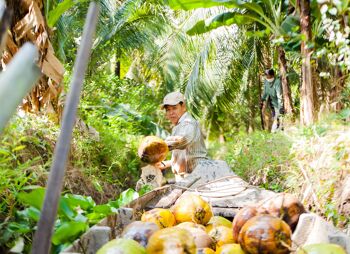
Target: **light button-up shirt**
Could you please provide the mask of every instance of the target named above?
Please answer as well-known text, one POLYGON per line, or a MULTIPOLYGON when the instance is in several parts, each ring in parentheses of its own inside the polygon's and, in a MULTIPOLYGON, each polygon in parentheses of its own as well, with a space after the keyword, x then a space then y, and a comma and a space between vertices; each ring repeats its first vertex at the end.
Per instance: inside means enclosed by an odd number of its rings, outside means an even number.
POLYGON ((172 136, 168 137, 166 140, 172 153, 171 166, 172 164, 172 170, 179 174, 180 173, 191 173, 195 167, 199 164, 199 162, 207 159, 207 152, 204 141, 203 136, 199 124, 189 113, 185 112, 178 121, 177 125, 173 127, 172 132, 172 136))

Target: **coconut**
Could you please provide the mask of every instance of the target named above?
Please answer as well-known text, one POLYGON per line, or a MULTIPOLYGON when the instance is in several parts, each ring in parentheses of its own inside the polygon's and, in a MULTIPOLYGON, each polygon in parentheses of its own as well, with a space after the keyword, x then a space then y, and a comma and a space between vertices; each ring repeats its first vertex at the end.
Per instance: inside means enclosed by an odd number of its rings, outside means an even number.
POLYGON ((257 209, 254 207, 245 207, 238 212, 234 218, 233 223, 232 221, 233 235, 233 240, 236 244, 237 242, 239 233, 244 224, 251 218, 257 215, 258 213, 257 209))
POLYGON ((161 208, 155 208, 151 210, 144 213, 143 214, 141 218, 141 221, 146 222, 152 222, 156 224, 161 228, 171 227, 175 225, 175 218, 173 214, 170 210, 161 208))
POLYGON ((281 193, 274 197, 264 201, 264 199, 259 207, 259 211, 265 211, 269 214, 282 219, 289 225, 292 231, 296 228, 299 218, 302 213, 305 213, 305 209, 303 205, 296 197, 291 194, 287 193, 281 193))
POLYGON ((147 246, 148 240, 152 234, 160 229, 160 228, 157 224, 150 222, 135 221, 131 223, 130 223, 123 231, 121 235, 122 238, 127 239, 131 239, 136 241, 140 244, 145 247, 147 246))
POLYGON ((244 252, 239 244, 227 244, 223 245, 216 250, 216 254, 245 254, 245 252, 244 252))
POLYGON ((115 239, 111 241, 110 241, 101 247, 96 253, 97 254, 136 254, 134 253, 142 254, 146 254, 146 251, 144 247, 143 247, 137 242, 133 240, 129 239, 115 239))
POLYGON ((213 227, 218 226, 225 226, 229 228, 233 227, 232 226, 232 222, 225 218, 220 216, 213 216, 209 221, 207 226, 206 227, 206 231, 209 232, 213 227))
POLYGON ((233 241, 232 229, 225 226, 216 226, 218 227, 213 227, 208 233, 210 237, 212 237, 215 243, 217 248, 225 244, 235 243, 233 241))
POLYGON ((173 213, 177 222, 177 223, 186 222, 192 222, 204 225, 206 225, 209 221, 213 215, 212 210, 209 204, 205 201, 198 195, 189 193, 190 194, 184 195, 177 200, 175 204, 172 208, 173 213))
POLYGON ((291 240, 291 236, 292 232, 288 224, 282 220, 273 216, 269 215, 258 215, 248 220, 243 226, 239 234, 238 241, 241 246, 243 250, 251 254, 269 253, 280 254, 285 254, 290 253, 291 240))
POLYGON ((152 254, 196 254, 196 248, 194 239, 192 235, 186 230, 181 228, 175 227, 171 227, 173 228, 168 228, 162 229, 156 232, 150 237, 147 248, 147 253, 152 254))
POLYGON ((166 157, 169 150, 167 145, 164 140, 158 137, 154 136, 146 136, 141 142, 138 149, 138 154, 141 160, 146 163, 151 164, 155 164, 155 163, 163 161, 166 157))

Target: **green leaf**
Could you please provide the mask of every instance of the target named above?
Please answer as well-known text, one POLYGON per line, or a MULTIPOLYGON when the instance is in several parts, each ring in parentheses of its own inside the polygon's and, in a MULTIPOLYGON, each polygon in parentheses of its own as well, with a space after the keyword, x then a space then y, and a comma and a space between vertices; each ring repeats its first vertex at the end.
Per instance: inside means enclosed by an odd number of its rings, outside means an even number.
POLYGON ((76 211, 74 211, 74 207, 69 203, 69 199, 66 197, 61 197, 59 202, 58 213, 60 216, 64 216, 66 218, 70 220, 73 220, 74 216, 76 216, 76 211))
POLYGON ((13 222, 9 223, 7 227, 8 227, 8 229, 15 232, 24 234, 27 233, 31 232, 32 230, 30 226, 25 223, 24 223, 13 222))
POLYGON ((252 22, 252 20, 250 17, 243 14, 232 12, 226 12, 216 16, 213 18, 208 22, 203 21, 203 20, 196 23, 192 28, 187 31, 187 34, 192 35, 205 33, 212 30, 222 26, 228 26, 234 24, 240 25, 244 25, 252 22))
POLYGON ((81 209, 86 210, 92 209, 96 204, 95 203, 91 197, 85 197, 80 195, 70 194, 66 194, 64 197, 72 208, 75 208, 79 206, 81 209))
POLYGON ((21 146, 18 146, 11 150, 13 151, 13 152, 22 150, 27 146, 23 145, 19 145, 21 146))
POLYGON ((65 0, 61 2, 60 2, 55 8, 50 11, 47 18, 48 18, 48 23, 49 27, 53 27, 64 12, 65 12, 77 4, 81 2, 85 2, 88 0, 65 0))
POLYGON ((45 194, 45 189, 43 188, 38 188, 28 193, 24 192, 20 192, 17 197, 20 203, 27 205, 32 206, 40 210, 42 206, 45 194))
POLYGON ((147 185, 143 185, 139 191, 138 190, 139 196, 141 196, 147 193, 148 192, 149 192, 153 189, 152 186, 145 184, 147 185))
POLYGON ((184 10, 190 10, 200 8, 208 8, 216 6, 224 6, 228 8, 232 8, 236 6, 236 5, 235 1, 229 0, 166 0, 167 3, 172 9, 177 10, 181 9, 184 10))
POLYGON ((75 240, 78 236, 87 230, 88 226, 83 222, 80 222, 73 221, 69 222, 65 222, 60 225, 55 231, 52 237, 52 243, 56 245, 62 244, 67 242, 71 242, 75 240))
POLYGON ((253 37, 264 38, 264 37, 269 35, 271 31, 268 29, 264 29, 264 30, 248 31, 247 30, 246 35, 249 37, 253 37))
POLYGON ((3 148, 0 148, 0 155, 2 155, 7 156, 11 154, 12 153, 8 150, 3 148))
POLYGON ((35 221, 36 222, 38 222, 40 217, 41 212, 37 208, 31 207, 30 207, 20 212, 23 214, 23 215, 35 221))
POLYGON ((134 190, 130 188, 121 193, 117 201, 115 201, 109 202, 110 205, 116 208, 118 208, 128 204, 135 199, 139 197, 139 194, 134 190))
POLYGON ((92 225, 97 223, 101 221, 102 219, 106 217, 104 214, 98 213, 93 212, 93 213, 88 214, 87 217, 90 223, 91 225, 92 223, 92 225))
POLYGON ((289 34, 287 33, 297 32, 298 29, 299 31, 300 22, 299 17, 298 17, 294 15, 288 15, 285 20, 282 22, 281 27, 284 33, 289 34))
POLYGON ((264 12, 262 8, 259 4, 255 3, 243 3, 239 1, 237 1, 237 7, 243 8, 242 7, 246 9, 254 12, 260 15, 264 15, 264 12))
POLYGON ((98 205, 93 208, 93 211, 97 213, 101 213, 107 215, 111 213, 112 213, 112 207, 109 205, 107 204, 103 204, 105 205, 98 205))

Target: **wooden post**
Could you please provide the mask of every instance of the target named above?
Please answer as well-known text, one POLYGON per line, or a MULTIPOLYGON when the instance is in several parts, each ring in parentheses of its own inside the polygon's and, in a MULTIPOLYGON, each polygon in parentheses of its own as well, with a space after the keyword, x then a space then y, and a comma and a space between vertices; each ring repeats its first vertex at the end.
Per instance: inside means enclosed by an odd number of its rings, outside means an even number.
POLYGON ((91 2, 89 8, 84 28, 81 44, 78 50, 77 56, 74 67, 72 80, 70 86, 70 90, 67 99, 63 114, 62 127, 54 153, 53 163, 51 168, 46 190, 44 202, 37 230, 35 234, 32 249, 32 254, 48 254, 50 250, 52 233, 57 213, 57 209, 60 197, 69 149, 72 135, 72 131, 75 123, 77 108, 79 102, 82 86, 92 47, 94 33, 95 33, 99 10, 98 6, 95 2, 91 2))

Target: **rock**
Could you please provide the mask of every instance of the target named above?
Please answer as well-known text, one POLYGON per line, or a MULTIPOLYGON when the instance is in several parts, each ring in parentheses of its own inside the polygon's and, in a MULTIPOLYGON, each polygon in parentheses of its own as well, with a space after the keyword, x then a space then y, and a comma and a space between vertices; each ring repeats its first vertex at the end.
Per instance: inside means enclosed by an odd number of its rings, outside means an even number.
POLYGON ((110 227, 102 226, 93 226, 91 229, 84 234, 69 247, 62 252, 65 253, 71 253, 69 254, 76 253, 81 253, 92 254, 96 253, 98 249, 99 249, 110 240, 111 229, 110 227))
POLYGON ((63 253, 70 254, 76 253, 93 254, 105 244, 120 234, 123 229, 130 223, 133 221, 133 209, 129 208, 119 208, 117 213, 109 216, 91 228, 78 239, 70 246, 63 250, 63 253))
POLYGON ((320 243, 332 243, 337 244, 343 247, 347 253, 350 253, 350 237, 319 216, 315 214, 311 213, 302 214, 299 218, 299 221, 295 231, 292 237, 293 245, 295 245, 291 247, 303 246, 301 245, 320 243))

